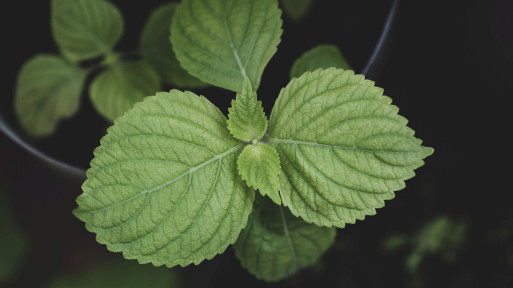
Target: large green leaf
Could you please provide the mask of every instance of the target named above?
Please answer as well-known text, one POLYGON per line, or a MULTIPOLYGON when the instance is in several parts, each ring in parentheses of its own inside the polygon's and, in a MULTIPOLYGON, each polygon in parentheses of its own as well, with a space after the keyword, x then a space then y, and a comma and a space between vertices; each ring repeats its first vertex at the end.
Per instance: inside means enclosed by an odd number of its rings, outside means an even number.
POLYGON ((276 204, 281 205, 281 200, 279 194, 279 180, 280 164, 278 155, 275 149, 264 143, 260 142, 251 145, 247 145, 240 154, 237 161, 239 174, 240 174, 242 179, 245 180, 247 185, 259 190, 259 191, 263 196, 268 195, 276 204))
POLYGON ((69 59, 73 61, 79 61, 101 55, 110 52, 112 48, 122 35, 123 29, 123 20, 121 15, 117 8, 109 2, 102 0, 52 0, 52 16, 51 20, 53 36, 62 53, 69 59))
POLYGON ((176 3, 170 3, 162 6, 153 11, 145 26, 140 39, 141 50, 143 58, 154 67, 161 77, 164 82, 169 83, 182 88, 184 87, 193 88, 206 86, 206 84, 195 78, 189 75, 189 73, 182 68, 173 51, 169 40, 171 20, 175 10, 176 3))
POLYGON ((53 133, 58 123, 61 119, 70 117, 76 112, 79 106, 81 94, 86 75, 86 72, 74 65, 68 63, 60 57, 51 55, 37 55, 28 61, 22 68, 19 75, 16 88, 15 107, 18 117, 22 126, 26 132, 33 136, 45 136, 53 133))
POLYGON ((253 91, 248 78, 246 78, 241 92, 237 93, 236 97, 237 98, 231 101, 232 107, 228 109, 229 113, 228 128, 235 138, 248 142, 252 140, 257 140, 261 138, 265 135, 268 126, 268 122, 263 110, 261 101, 257 101, 257 97, 256 92, 253 91))
POLYGON ((399 109, 391 104, 391 99, 382 95, 383 89, 374 86, 374 82, 366 80, 362 75, 354 75, 353 71, 330 68, 326 70, 320 69, 292 80, 281 92, 273 109, 270 120, 270 142, 276 149, 279 155, 282 169, 280 179, 282 202, 289 207, 293 214, 301 217, 309 223, 314 223, 318 225, 344 227, 346 223, 354 223, 356 219, 362 219, 367 215, 376 214, 375 209, 385 206, 383 201, 394 198, 394 192, 405 187, 404 181, 414 176, 414 170, 424 164, 422 159, 433 153, 433 149, 421 146, 421 140, 414 137, 414 131, 406 126, 407 120, 397 114, 399 109))
POLYGON ((197 264, 206 259, 210 259, 236 241, 240 231, 245 226, 252 207, 254 193, 237 175, 236 157, 242 148, 241 144, 231 136, 226 126, 226 119, 220 110, 203 97, 199 97, 190 92, 172 91, 168 93, 158 92, 156 96, 148 97, 118 119, 101 141, 101 146, 97 148, 85 181, 82 187, 85 192, 76 199, 79 206, 73 213, 85 222, 87 230, 97 233, 98 242, 105 244, 109 250, 122 253, 126 258, 137 259, 141 263, 150 263, 171 267, 177 265, 197 264))
POLYGON ((314 263, 334 242, 336 232, 335 228, 325 228, 306 223, 302 220, 294 216, 286 209, 281 206, 275 205, 265 198, 257 197, 253 211, 249 218, 248 224, 234 246, 236 256, 247 270, 258 278, 267 281, 276 281, 287 277, 301 269, 314 263))
POLYGON ((323 45, 319 45, 306 52, 300 57, 295 61, 291 69, 290 78, 296 77, 300 77, 303 73, 316 70, 320 68, 328 68, 332 67, 345 69, 346 70, 350 70, 352 69, 343 56, 336 45, 324 44, 323 45))
POLYGON ((139 288, 143 287, 160 288, 175 288, 180 287, 179 275, 174 271, 163 267, 157 268, 150 265, 141 265, 134 261, 119 260, 115 261, 107 261, 100 264, 91 269, 84 271, 80 274, 66 275, 51 281, 49 285, 44 286, 50 288, 118 288, 139 288))
POLYGON ((142 61, 137 62, 122 62, 113 65, 96 77, 91 84, 89 90, 90 95, 93 105, 98 112, 107 119, 111 121, 132 107, 134 103, 141 101, 145 96, 153 95, 161 88, 160 79, 158 75, 148 63, 142 61))
POLYGON ((234 91, 241 91, 244 79, 248 76, 254 89, 258 88, 264 68, 276 51, 282 31, 281 11, 278 7, 277 0, 184 0, 177 8, 171 28, 171 41, 178 60, 189 73, 205 82, 234 91))

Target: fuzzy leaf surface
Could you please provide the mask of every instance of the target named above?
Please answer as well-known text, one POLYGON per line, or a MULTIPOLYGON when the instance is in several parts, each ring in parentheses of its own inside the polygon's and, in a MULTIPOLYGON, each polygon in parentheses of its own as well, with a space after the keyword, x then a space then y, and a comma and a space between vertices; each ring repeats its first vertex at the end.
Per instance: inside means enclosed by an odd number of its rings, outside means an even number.
POLYGON ((51 135, 54 131, 61 119, 68 118, 76 113, 80 103, 80 98, 86 76, 86 72, 74 65, 67 62, 59 56, 49 55, 37 55, 28 61, 22 68, 19 75, 16 89, 15 106, 16 112, 22 126, 27 133, 34 137, 51 135))
POLYGON ((207 83, 233 91, 241 91, 244 79, 249 78, 254 89, 258 88, 264 68, 276 51, 282 32, 281 10, 279 9, 277 0, 184 0, 177 7, 171 28, 171 41, 178 60, 181 64, 190 74, 207 83))
POLYGON ((260 197, 256 197, 254 210, 250 215, 247 227, 242 232, 234 247, 236 256, 247 270, 257 278, 267 281, 276 281, 286 278, 299 270, 312 264, 333 244, 336 234, 336 228, 320 227, 307 223, 301 219, 292 215, 288 209, 275 205, 267 199, 260 197))
POLYGON ((175 11, 176 3, 170 3, 161 6, 152 12, 143 30, 140 41, 141 52, 143 57, 159 74, 164 82, 171 84, 181 88, 194 88, 203 87, 208 85, 193 77, 182 68, 175 55, 169 40, 170 34, 170 29, 171 21, 175 11))
POLYGON ((247 185, 259 190, 262 196, 268 195, 276 204, 281 205, 281 200, 279 194, 279 184, 280 162, 276 150, 267 144, 261 142, 259 143, 247 145, 240 154, 237 161, 239 174, 241 175, 242 179, 246 181, 247 185))
POLYGON ((145 62, 140 61, 136 62, 122 62, 110 67, 97 76, 92 82, 89 88, 89 92, 91 100, 97 112, 110 121, 121 115, 132 107, 134 103, 141 101, 144 97, 155 94, 161 87, 160 78, 153 68, 145 62))
POLYGON ((236 98, 231 102, 232 106, 229 110, 228 121, 228 128, 235 138, 248 142, 252 140, 258 140, 264 136, 268 126, 268 122, 263 109, 261 101, 257 101, 257 94, 252 89, 249 79, 246 78, 241 92, 237 93, 236 98))
POLYGON ((51 22, 53 35, 56 42, 64 56, 72 61, 79 61, 95 57, 110 52, 114 45, 122 35, 123 29, 123 20, 119 11, 115 6, 108 2, 103 0, 52 0, 51 5, 51 22))
POLYGON ((324 45, 319 45, 306 52, 300 57, 295 61, 291 69, 290 78, 296 77, 300 77, 304 73, 309 71, 311 72, 316 70, 320 68, 332 68, 330 67, 341 68, 346 70, 350 70, 352 69, 343 56, 337 46, 329 44, 322 44, 324 45))
POLYGON ((95 157, 91 162, 91 167, 87 172, 87 179, 82 186, 83 192, 77 199, 78 207, 73 214, 86 223, 87 230, 97 234, 97 241, 106 245, 111 252, 122 252, 125 258, 136 259, 141 263, 152 263, 157 266, 164 265, 171 267, 177 265, 185 266, 192 263, 197 264, 222 252, 231 244, 235 242, 251 211, 255 193, 237 176, 237 156, 242 147, 230 134, 226 126, 226 119, 220 110, 205 98, 192 93, 173 90, 168 93, 162 93, 147 98, 116 120, 94 153, 95 157))
POLYGON ((367 80, 361 75, 354 75, 353 71, 330 68, 325 70, 320 69, 293 79, 281 92, 272 111, 270 121, 270 142, 276 149, 279 155, 281 164, 280 181, 282 201, 297 216, 301 216, 306 222, 329 227, 333 225, 342 228, 346 224, 376 213, 375 209, 383 207, 385 200, 394 198, 394 192, 405 187, 404 181, 415 176, 414 170, 424 164, 423 159, 433 153, 433 149, 421 146, 421 140, 414 137, 414 131, 406 125, 408 120, 398 114, 398 107, 391 105, 391 99, 383 95, 383 89, 374 86, 374 82, 367 80))

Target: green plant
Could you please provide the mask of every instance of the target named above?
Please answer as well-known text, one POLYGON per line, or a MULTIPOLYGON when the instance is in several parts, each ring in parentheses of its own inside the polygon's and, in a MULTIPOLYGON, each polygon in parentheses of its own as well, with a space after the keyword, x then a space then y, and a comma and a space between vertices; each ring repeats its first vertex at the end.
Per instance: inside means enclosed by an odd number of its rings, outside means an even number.
POLYGON ((187 91, 159 92, 137 104, 116 120, 96 150, 74 212, 109 250, 123 253, 125 258, 166 266, 197 264, 222 252, 232 243, 242 265, 258 278, 270 281, 282 279, 317 260, 334 241, 335 230, 373 213, 405 186, 404 181, 414 176, 414 170, 424 164, 423 159, 433 152, 431 148, 423 147, 389 98, 372 82, 350 70, 323 67, 348 66, 337 50, 330 54, 317 52, 334 47, 322 46, 300 58, 291 73, 295 77, 281 90, 268 120, 256 93, 265 67, 276 51, 282 32, 281 14, 277 0, 184 0, 177 7, 171 25, 170 41, 177 58, 188 73, 206 83, 237 92, 227 119, 221 111, 206 98, 187 91), (319 61, 317 57, 327 57, 329 61, 319 61))
POLYGON ((161 89, 162 82, 181 88, 204 87, 206 84, 190 76, 179 64, 174 55, 167 35, 176 4, 172 3, 161 6, 150 15, 141 35, 138 51, 115 52, 114 47, 122 35, 124 26, 121 14, 113 4, 103 0, 51 0, 51 23, 52 33, 61 55, 40 54, 30 58, 20 71, 16 88, 15 109, 21 125, 28 134, 34 137, 48 136, 53 133, 61 120, 73 116, 78 110, 83 88, 87 85, 87 75, 94 75, 88 90, 91 102, 98 113, 110 121, 121 115, 137 102, 161 89), (134 54, 141 59, 134 59, 134 54))

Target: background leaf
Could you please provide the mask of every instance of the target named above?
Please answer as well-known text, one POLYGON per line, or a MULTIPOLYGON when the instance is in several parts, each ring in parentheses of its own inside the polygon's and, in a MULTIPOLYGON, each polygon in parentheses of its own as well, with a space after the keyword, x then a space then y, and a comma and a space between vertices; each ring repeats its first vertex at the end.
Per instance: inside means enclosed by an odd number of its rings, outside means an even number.
POLYGON ((305 17, 308 12, 313 4, 314 0, 279 0, 281 1, 281 5, 286 15, 292 19, 296 21, 300 20, 304 17, 305 17))
POLYGON ((254 89, 258 88, 264 68, 276 51, 282 31, 281 11, 276 0, 213 0, 209 1, 195 0, 185 0, 178 5, 171 29, 171 41, 178 60, 189 73, 203 81, 233 91, 241 91, 244 78, 248 77, 254 89))
POLYGON ((161 6, 153 11, 145 26, 141 36, 140 43, 142 55, 145 60, 158 72, 164 82, 174 85, 181 88, 194 88, 203 87, 207 85, 194 77, 190 76, 188 72, 183 69, 176 58, 169 39, 170 35, 170 28, 172 17, 175 11, 176 3, 169 3, 161 6))
POLYGON ((8 283, 11 278, 19 269, 28 246, 26 237, 20 228, 19 224, 12 211, 10 205, 11 204, 7 196, 7 189, 0 177, 0 229, 1 233, 0 240, 0 285, 8 283))
POLYGON ((353 70, 344 58, 337 46, 328 44, 322 44, 324 45, 319 45, 306 52, 300 57, 295 61, 291 69, 290 78, 296 77, 300 77, 304 73, 309 71, 312 72, 320 68, 332 68, 330 67, 341 68, 347 70, 353 70))
POLYGON ((324 228, 309 224, 294 216, 287 210, 262 197, 257 197, 255 201, 254 210, 250 215, 247 227, 243 230, 238 240, 234 246, 236 256, 247 270, 257 278, 268 281, 275 281, 286 278, 301 269, 312 264, 333 244, 337 231, 333 228, 324 228))
POLYGON ((37 55, 29 60, 22 68, 19 74, 16 88, 15 107, 16 112, 22 126, 26 132, 32 136, 45 136, 53 133, 58 123, 61 119, 70 117, 76 112, 79 106, 81 94, 86 76, 86 72, 74 65, 68 63, 60 57, 51 55, 37 55))
POLYGON ((96 77, 91 84, 89 90, 91 100, 97 112, 107 119, 111 121, 132 107, 134 103, 141 101, 144 97, 155 94, 161 87, 160 78, 150 65, 142 61, 136 62, 121 62, 111 66, 96 77))
POLYGON ((239 174, 243 180, 245 180, 247 185, 259 190, 259 191, 263 196, 268 195, 276 204, 281 205, 281 200, 278 192, 280 187, 279 182, 280 162, 278 158, 278 155, 274 148, 264 143, 259 143, 247 145, 240 154, 237 162, 239 174))
POLYGON ((84 193, 77 198, 78 207, 73 213, 85 223, 88 230, 97 233, 97 241, 108 246, 109 251, 120 252, 128 259, 137 259, 141 263, 152 263, 157 266, 164 265, 168 266, 198 264, 205 259, 210 259, 236 241, 240 231, 245 226, 252 207, 254 194, 237 175, 236 159, 241 146, 230 134, 226 126, 226 119, 220 110, 206 99, 187 92, 173 90, 168 93, 160 93, 137 104, 123 116, 117 119, 95 151, 95 156, 87 173, 87 179, 82 186, 84 193))
POLYGON ((175 288, 180 287, 179 275, 174 271, 162 267, 158 268, 150 265, 141 265, 134 261, 117 260, 105 262, 81 274, 63 276, 52 281, 45 287, 52 288, 112 288, 116 287, 131 288, 149 287, 154 288, 175 288))
POLYGON ((121 15, 117 8, 109 2, 102 0, 52 0, 52 15, 51 20, 53 36, 62 53, 67 58, 73 61, 79 61, 102 55, 109 52, 122 35, 123 29, 123 20, 121 15))
POLYGON ((347 223, 354 223, 356 219, 362 220, 365 216, 376 214, 375 209, 385 206, 383 201, 394 198, 394 192, 405 187, 404 181, 414 176, 413 170, 423 165, 422 159, 432 154, 433 149, 421 146, 421 140, 414 137, 414 131, 406 126, 407 120, 397 114, 398 107, 391 105, 391 99, 382 95, 383 91, 361 75, 354 75, 353 71, 330 68, 326 70, 320 69, 293 79, 281 92, 272 111, 270 121, 270 141, 276 148, 279 155, 282 169, 280 179, 282 202, 289 207, 293 214, 302 217, 306 222, 329 227, 333 225, 342 228, 347 223))
POLYGON ((228 109, 229 113, 228 118, 228 128, 235 138, 248 142, 252 140, 257 140, 263 137, 267 130, 268 122, 263 110, 261 101, 257 101, 257 94, 252 89, 249 79, 244 79, 244 85, 242 91, 236 95, 236 98, 231 103, 232 107, 228 109))

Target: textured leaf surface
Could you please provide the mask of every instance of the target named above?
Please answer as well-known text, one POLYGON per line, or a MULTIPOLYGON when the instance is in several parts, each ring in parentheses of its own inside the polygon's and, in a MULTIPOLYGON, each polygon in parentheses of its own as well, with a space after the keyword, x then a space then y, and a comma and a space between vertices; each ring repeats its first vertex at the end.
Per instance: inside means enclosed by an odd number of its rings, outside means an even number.
POLYGON ((171 41, 178 60, 189 73, 203 81, 233 91, 241 91, 244 78, 248 77, 254 89, 258 88, 264 68, 276 51, 282 31, 281 11, 278 7, 277 0, 184 0, 177 8, 171 29, 171 41))
POLYGON ((228 109, 229 111, 228 127, 230 131, 235 138, 245 141, 258 140, 264 136, 268 126, 268 122, 263 110, 261 101, 257 101, 257 94, 252 89, 249 79, 244 79, 244 85, 241 92, 237 93, 236 97, 237 98, 231 101, 232 107, 228 109))
POLYGON ((111 121, 132 107, 134 103, 141 101, 145 96, 153 95, 161 88, 160 79, 157 73, 145 62, 124 62, 115 64, 95 78, 91 84, 89 92, 94 107, 102 116, 111 121))
POLYGON ((334 242, 336 232, 335 228, 327 228, 309 224, 294 216, 286 209, 281 206, 274 205, 271 201, 261 197, 256 197, 254 210, 250 216, 247 227, 242 232, 234 247, 236 256, 247 270, 258 278, 268 281, 276 281, 288 277, 302 268, 313 264, 334 242))
POLYGON ((76 112, 79 106, 81 94, 86 75, 86 72, 74 65, 70 64, 65 61, 61 57, 49 55, 37 55, 28 61, 22 68, 19 75, 16 89, 15 106, 16 112, 22 126, 26 132, 33 136, 45 136, 53 133, 58 123, 61 119, 70 117, 76 112))
POLYGON ((0 229, 1 233, 0 240, 0 285, 5 284, 15 275, 22 263, 27 247, 27 240, 24 233, 21 230, 18 222, 11 210, 10 202, 7 196, 6 189, 3 185, 2 179, 0 177, 0 229))
POLYGON ((301 19, 306 16, 306 15, 310 9, 313 3, 313 0, 281 0, 281 5, 286 14, 292 19, 297 21, 301 19))
POLYGON ((259 190, 259 191, 263 196, 268 195, 276 204, 281 205, 281 200, 279 194, 279 182, 280 162, 276 150, 267 144, 259 142, 255 144, 247 145, 240 154, 237 161, 239 174, 241 175, 242 179, 246 181, 247 185, 259 190))
POLYGON ((327 44, 317 46, 306 52, 299 58, 295 61, 292 67, 290 74, 290 78, 296 77, 300 77, 304 73, 309 71, 311 72, 316 70, 320 68, 331 68, 329 67, 341 68, 347 70, 351 70, 351 68, 337 47, 338 46, 327 44))
POLYGON ((69 59, 73 61, 79 61, 98 56, 110 52, 112 48, 122 35, 123 29, 123 20, 121 15, 117 8, 109 2, 102 0, 52 0, 52 20, 51 20, 53 36, 62 53, 69 59))
POLYGON ((88 230, 97 233, 97 241, 106 245, 109 250, 122 253, 126 258, 171 267, 177 265, 197 264, 224 251, 228 245, 235 242, 251 211, 254 194, 237 175, 237 156, 242 147, 230 134, 226 126, 226 119, 220 110, 203 97, 198 97, 192 93, 173 90, 168 93, 159 93, 155 96, 147 98, 115 121, 115 125, 108 129, 108 133, 101 141, 101 146, 97 148, 85 181, 82 187, 84 193, 76 199, 79 206, 73 213, 85 223, 88 230))
POLYGON ((122 261, 114 261, 104 262, 90 270, 81 274, 73 275, 67 275, 54 280, 46 287, 53 288, 112 288, 116 287, 131 288, 151 287, 152 288, 175 288, 180 287, 177 273, 164 267, 157 268, 150 265, 141 265, 134 261, 120 260, 122 261))
POLYGON ((140 39, 141 50, 143 58, 158 72, 164 82, 169 83, 181 88, 185 87, 190 88, 203 87, 207 85, 196 78, 189 75, 189 73, 182 68, 175 55, 169 40, 170 34, 170 28, 172 17, 175 11, 176 3, 170 3, 162 6, 153 11, 145 26, 140 39))
POLYGON ((404 181, 414 176, 414 170, 424 164, 423 159, 432 153, 433 149, 421 146, 421 140, 414 137, 414 131, 406 126, 407 120, 398 114, 398 107, 391 105, 391 99, 382 95, 383 91, 361 75, 356 75, 351 71, 331 68, 326 70, 320 69, 292 80, 281 92, 273 109, 270 120, 270 141, 279 154, 282 170, 280 174, 281 195, 284 205, 289 207, 293 214, 300 216, 306 221, 318 225, 344 227, 346 223, 354 223, 356 219, 362 219, 367 215, 376 214, 375 209, 385 206, 383 201, 394 198, 394 192, 405 187, 404 181))

